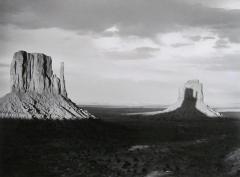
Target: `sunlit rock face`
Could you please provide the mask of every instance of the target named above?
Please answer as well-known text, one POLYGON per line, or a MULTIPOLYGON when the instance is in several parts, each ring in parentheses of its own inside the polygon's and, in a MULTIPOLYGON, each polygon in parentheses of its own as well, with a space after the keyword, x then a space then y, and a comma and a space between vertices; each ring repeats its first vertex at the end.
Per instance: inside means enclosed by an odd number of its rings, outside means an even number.
POLYGON ((170 112, 176 110, 181 110, 183 109, 185 113, 186 114, 194 108, 200 112, 201 113, 209 117, 221 117, 221 114, 215 111, 207 105, 204 102, 203 90, 203 86, 202 83, 199 82, 199 80, 191 80, 186 82, 183 88, 179 90, 179 96, 176 104, 175 104, 171 106, 162 112, 170 112))
POLYGON ((19 51, 14 54, 13 60, 11 64, 10 74, 11 78, 11 87, 13 92, 20 92, 33 91, 38 93, 42 93, 46 91, 52 92, 51 84, 51 80, 53 75, 52 66, 52 61, 50 57, 43 54, 33 53, 35 54, 28 53, 24 51, 19 51))
POLYGON ((27 118, 48 118, 55 119, 90 118, 96 118, 85 110, 79 108, 67 97, 67 93, 65 84, 64 69, 64 63, 61 64, 60 73, 60 78, 55 74, 53 73, 52 66, 52 58, 44 54, 38 53, 28 53, 24 51, 20 51, 15 53, 12 61, 10 70, 11 82, 11 92, 0 99, 0 117, 27 118))
POLYGON ((38 53, 28 53, 24 51, 19 51, 14 54, 13 60, 11 64, 10 74, 11 78, 11 88, 12 92, 34 92, 42 94, 43 93, 53 93, 60 94, 67 97, 65 86, 64 71, 64 66, 62 63, 60 72, 61 79, 56 76, 53 72, 52 67, 52 58, 44 54, 38 53))
POLYGON ((65 84, 64 69, 64 64, 62 61, 60 71, 60 78, 61 84, 60 82, 61 86, 61 94, 65 97, 67 97, 66 85, 65 84))

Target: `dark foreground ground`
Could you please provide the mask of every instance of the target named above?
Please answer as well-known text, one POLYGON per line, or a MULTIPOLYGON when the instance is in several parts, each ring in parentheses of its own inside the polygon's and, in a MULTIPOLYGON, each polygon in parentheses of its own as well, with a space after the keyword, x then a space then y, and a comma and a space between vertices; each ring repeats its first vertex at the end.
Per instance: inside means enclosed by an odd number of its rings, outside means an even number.
POLYGON ((97 109, 91 108, 92 112, 103 120, 65 120, 61 121, 39 120, 26 120, 0 119, 0 176, 3 177, 157 177, 161 176, 172 177, 221 177, 240 176, 240 173, 229 174, 232 165, 227 165, 224 160, 227 154, 233 151, 240 146, 240 121, 235 119, 206 119, 178 120, 168 120, 128 117, 120 114, 122 111, 103 109, 97 109))

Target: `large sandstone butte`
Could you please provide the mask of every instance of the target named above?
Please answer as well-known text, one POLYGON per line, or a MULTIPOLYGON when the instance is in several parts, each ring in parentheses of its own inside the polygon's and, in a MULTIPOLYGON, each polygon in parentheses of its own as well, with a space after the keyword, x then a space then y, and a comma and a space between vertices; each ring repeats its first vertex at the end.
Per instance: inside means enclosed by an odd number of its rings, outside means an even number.
MULTIPOLYGON (((221 114, 214 110, 204 103, 203 89, 203 85, 198 81, 200 80, 190 80, 185 83, 185 84, 183 88, 179 89, 179 94, 177 102, 166 109, 162 111, 158 111, 150 112, 139 113, 139 114, 145 115, 151 115, 155 116, 160 115, 168 117, 183 118, 205 117, 222 117, 222 115, 221 114)), ((134 115, 138 114, 138 113, 134 113, 132 114, 134 115)))
POLYGON ((68 98, 65 84, 64 71, 64 65, 65 64, 61 63, 60 74, 60 78, 55 74, 53 73, 52 66, 52 58, 44 54, 38 53, 28 53, 24 51, 19 51, 14 54, 13 60, 11 64, 10 72, 11 80, 11 92, 6 95, 0 99, 0 117, 23 118, 35 118, 58 119, 72 119, 77 118, 81 119, 96 118, 85 110, 81 109, 74 103, 68 98))

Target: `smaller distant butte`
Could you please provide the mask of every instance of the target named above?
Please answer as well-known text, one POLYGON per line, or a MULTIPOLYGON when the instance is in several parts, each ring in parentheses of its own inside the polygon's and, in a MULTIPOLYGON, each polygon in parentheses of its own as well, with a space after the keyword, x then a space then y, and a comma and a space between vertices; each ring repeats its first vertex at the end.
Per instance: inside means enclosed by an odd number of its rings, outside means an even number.
POLYGON ((200 80, 190 80, 185 83, 185 84, 183 88, 179 89, 179 94, 177 102, 166 109, 162 111, 147 112, 141 113, 130 113, 130 115, 149 115, 155 116, 160 115, 169 117, 182 118, 206 117, 213 117, 211 118, 218 117, 222 117, 222 114, 221 114, 208 106, 204 102, 203 88, 203 84, 198 81, 200 80))

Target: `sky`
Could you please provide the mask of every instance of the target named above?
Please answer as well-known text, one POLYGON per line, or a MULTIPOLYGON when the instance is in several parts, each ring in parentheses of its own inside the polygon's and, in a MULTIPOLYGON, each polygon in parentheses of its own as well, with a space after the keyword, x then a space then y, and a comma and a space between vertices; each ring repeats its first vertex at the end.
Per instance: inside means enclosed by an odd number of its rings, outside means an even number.
POLYGON ((176 101, 179 88, 189 79, 199 79, 203 84, 204 88, 205 102, 209 105, 215 107, 240 107, 240 0, 234 0, 97 0, 0 0, 0 97, 10 91, 9 78, 9 68, 14 52, 21 50, 43 53, 52 57, 55 74, 59 72, 60 62, 65 61, 65 73, 68 95, 74 101, 80 104, 125 105, 169 105, 176 101))

